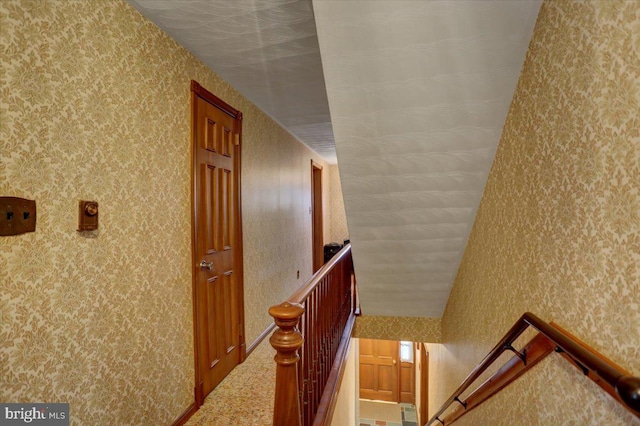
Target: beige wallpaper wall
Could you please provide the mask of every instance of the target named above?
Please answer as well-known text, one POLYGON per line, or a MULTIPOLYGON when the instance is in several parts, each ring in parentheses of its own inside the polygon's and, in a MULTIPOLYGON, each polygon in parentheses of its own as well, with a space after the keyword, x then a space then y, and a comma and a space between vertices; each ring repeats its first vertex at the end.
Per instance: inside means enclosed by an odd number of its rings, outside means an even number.
POLYGON ((336 165, 330 165, 329 170, 330 192, 329 190, 331 219, 330 230, 330 241, 333 242, 343 243, 344 240, 349 238, 349 235, 345 210, 342 190, 339 171, 339 167, 336 165))
MULTIPOLYGON (((0 401, 71 402, 72 424, 170 424, 193 400, 193 364, 190 238, 190 82, 192 78, 243 113, 243 206, 245 261, 246 338, 248 345, 271 323, 267 308, 285 299, 311 275, 310 160, 325 163, 123 1, 21 1, 0 1, 0 194, 35 198, 38 210, 37 232, 0 240, 0 401), (82 238, 76 231, 78 199, 94 199, 101 205, 99 238, 82 238)), ((325 173, 325 206, 329 206, 329 173, 325 173)), ((325 237, 328 241, 331 227, 325 226, 325 237)))
MULTIPOLYGON (((477 216, 442 322, 444 350, 437 351, 444 369, 443 377, 431 376, 443 386, 432 387, 438 407, 524 311, 532 311, 548 321, 555 321, 636 375, 640 372, 640 1, 554 1, 544 2, 477 216)), ((618 425, 640 424, 608 396, 586 380, 574 367, 556 357, 547 359, 526 377, 461 421, 460 425, 541 425, 545 424, 618 425)))
POLYGON ((359 409, 358 405, 359 397, 359 380, 358 375, 359 363, 359 359, 358 351, 359 343, 358 339, 351 339, 346 360, 343 374, 337 394, 333 416, 330 425, 333 426, 351 426, 359 424, 359 409))
POLYGON ((386 340, 390 340, 439 343, 441 340, 441 318, 417 317, 395 317, 373 316, 362 315, 357 317, 353 333, 354 337, 386 340))

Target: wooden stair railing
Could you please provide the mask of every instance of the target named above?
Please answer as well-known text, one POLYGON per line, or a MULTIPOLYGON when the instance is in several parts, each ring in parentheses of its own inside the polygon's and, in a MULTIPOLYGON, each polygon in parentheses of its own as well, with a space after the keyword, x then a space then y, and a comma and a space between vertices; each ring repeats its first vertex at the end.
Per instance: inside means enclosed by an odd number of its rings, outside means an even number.
POLYGON ((613 397, 634 415, 640 418, 640 377, 635 377, 582 342, 554 323, 549 324, 530 313, 525 313, 493 349, 473 370, 450 397, 424 426, 429 426, 433 424, 447 426, 485 401, 522 375, 549 354, 555 352, 560 354, 613 397), (462 395, 472 384, 504 351, 512 351, 516 355, 487 380, 463 399, 462 395), (513 348, 512 344, 530 325, 539 332, 520 352, 513 348), (458 405, 445 416, 442 416, 454 402, 458 405))
POLYGON ((356 300, 351 247, 348 243, 343 249, 313 275, 311 279, 286 302, 269 308, 269 314, 274 317, 277 327, 270 341, 276 352, 276 389, 273 426, 307 426, 328 424, 335 402, 332 398, 336 393, 355 318, 356 300))

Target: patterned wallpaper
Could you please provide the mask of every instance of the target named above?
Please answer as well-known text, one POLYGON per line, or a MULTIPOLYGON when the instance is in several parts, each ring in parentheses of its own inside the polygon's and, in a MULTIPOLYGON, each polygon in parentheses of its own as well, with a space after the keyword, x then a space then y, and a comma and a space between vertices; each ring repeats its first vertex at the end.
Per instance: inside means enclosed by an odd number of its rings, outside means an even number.
POLYGON ((343 243, 344 240, 349 238, 349 235, 345 210, 339 171, 339 167, 335 165, 331 165, 329 168, 329 176, 330 188, 329 192, 330 202, 330 212, 331 216, 330 221, 330 241, 333 242, 343 243))
POLYGON ((423 342, 436 343, 441 342, 441 318, 415 317, 389 317, 360 315, 356 320, 353 336, 357 338, 369 338, 373 339, 423 342))
MULTIPOLYGON (((122 0, 66 1, 0 1, 0 194, 33 198, 37 200, 38 217, 37 232, 0 240, 0 401, 71 402, 72 424, 169 424, 193 402, 193 364, 190 231, 190 82, 192 78, 243 113, 243 204, 245 265, 246 340, 249 345, 271 322, 267 308, 284 300, 311 275, 310 160, 324 162, 122 0), (85 239, 76 232, 78 199, 97 200, 101 205, 99 237, 85 239)), ((329 188, 329 175, 325 174, 324 188, 329 188)), ((325 205, 329 203, 328 190, 324 191, 325 205)))
MULTIPOLYGON (((444 356, 438 360, 445 367, 443 385, 433 394, 440 405, 525 310, 556 322, 634 374, 640 375, 640 112, 640 1, 560 1, 550 0, 543 4, 484 194, 471 235, 442 322, 444 356)), ((563 360, 555 356, 547 359, 521 380, 462 420, 459 425, 538 425, 545 424, 600 425, 636 425, 640 422, 563 360)))

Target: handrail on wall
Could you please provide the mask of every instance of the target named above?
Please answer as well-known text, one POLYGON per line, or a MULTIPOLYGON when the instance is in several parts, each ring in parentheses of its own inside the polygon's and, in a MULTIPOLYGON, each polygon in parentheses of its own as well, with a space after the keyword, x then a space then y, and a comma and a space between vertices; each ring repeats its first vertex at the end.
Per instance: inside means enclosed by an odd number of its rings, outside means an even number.
POLYGON ((332 398, 335 394, 353 325, 356 305, 355 284, 352 280, 353 266, 351 254, 351 247, 348 243, 344 248, 314 274, 311 279, 290 297, 288 301, 270 308, 269 312, 278 327, 269 340, 276 351, 276 389, 273 424, 277 426, 308 426, 325 424, 330 418, 334 402, 332 398))
POLYGON ((602 380, 604 384, 599 380, 595 380, 601 387, 605 388, 605 384, 615 390, 616 399, 635 415, 640 417, 640 378, 625 374, 618 368, 611 363, 587 349, 576 340, 531 313, 526 312, 489 353, 472 371, 462 383, 425 425, 429 426, 437 422, 445 426, 445 422, 439 418, 455 401, 467 410, 467 402, 460 399, 462 395, 479 376, 507 350, 514 352, 526 366, 527 360, 527 351, 519 352, 513 348, 512 344, 530 325, 555 345, 555 351, 563 354, 571 360, 583 371, 585 375, 594 374, 602 380))

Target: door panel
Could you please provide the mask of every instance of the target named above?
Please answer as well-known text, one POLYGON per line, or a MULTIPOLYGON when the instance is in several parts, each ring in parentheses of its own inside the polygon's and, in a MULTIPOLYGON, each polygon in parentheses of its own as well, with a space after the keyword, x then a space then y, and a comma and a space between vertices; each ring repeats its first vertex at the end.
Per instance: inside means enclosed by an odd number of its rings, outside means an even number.
POLYGON ((218 222, 216 202, 217 202, 216 192, 217 184, 217 171, 215 167, 207 164, 201 164, 202 175, 201 180, 202 181, 200 198, 201 202, 207 204, 205 221, 201 224, 202 232, 201 237, 207 239, 204 241, 205 247, 205 252, 208 254, 216 253, 217 227, 212 225, 218 222))
MULTIPOLYGON (((217 277, 212 277, 207 280, 207 323, 213 324, 217 321, 215 314, 218 310, 221 303, 219 292, 218 282, 217 277)), ((220 360, 218 349, 216 328, 212 328, 207 336, 208 356, 208 360, 209 368, 213 368, 220 360)))
POLYGON ((193 145, 194 176, 193 201, 194 319, 196 354, 196 398, 200 405, 205 396, 244 358, 242 287, 242 265, 239 184, 241 115, 231 116, 229 107, 197 85, 198 91, 194 90, 193 109, 194 140, 193 145))
POLYGON ((362 393, 362 389, 371 390, 375 390, 374 377, 374 367, 372 364, 368 364, 360 363, 360 387, 362 393))
POLYGON ((394 374, 395 366, 391 365, 378 365, 378 391, 383 392, 393 393, 393 390, 396 385, 394 380, 395 376, 394 374))
POLYGON ((233 186, 233 180, 232 171, 225 169, 221 169, 221 184, 220 189, 222 201, 221 211, 222 215, 221 221, 222 227, 222 250, 230 250, 232 247, 232 243, 233 221, 232 216, 233 210, 232 206, 233 186))
MULTIPOLYGON (((229 321, 224 321, 224 347, 227 354, 234 350, 236 346, 235 334, 236 328, 233 322, 229 321)), ((233 289, 231 277, 232 275, 232 271, 228 271, 222 276, 223 300, 230 300, 232 297, 233 289)), ((223 306, 223 318, 233 318, 234 314, 232 305, 226 302, 223 306)))

